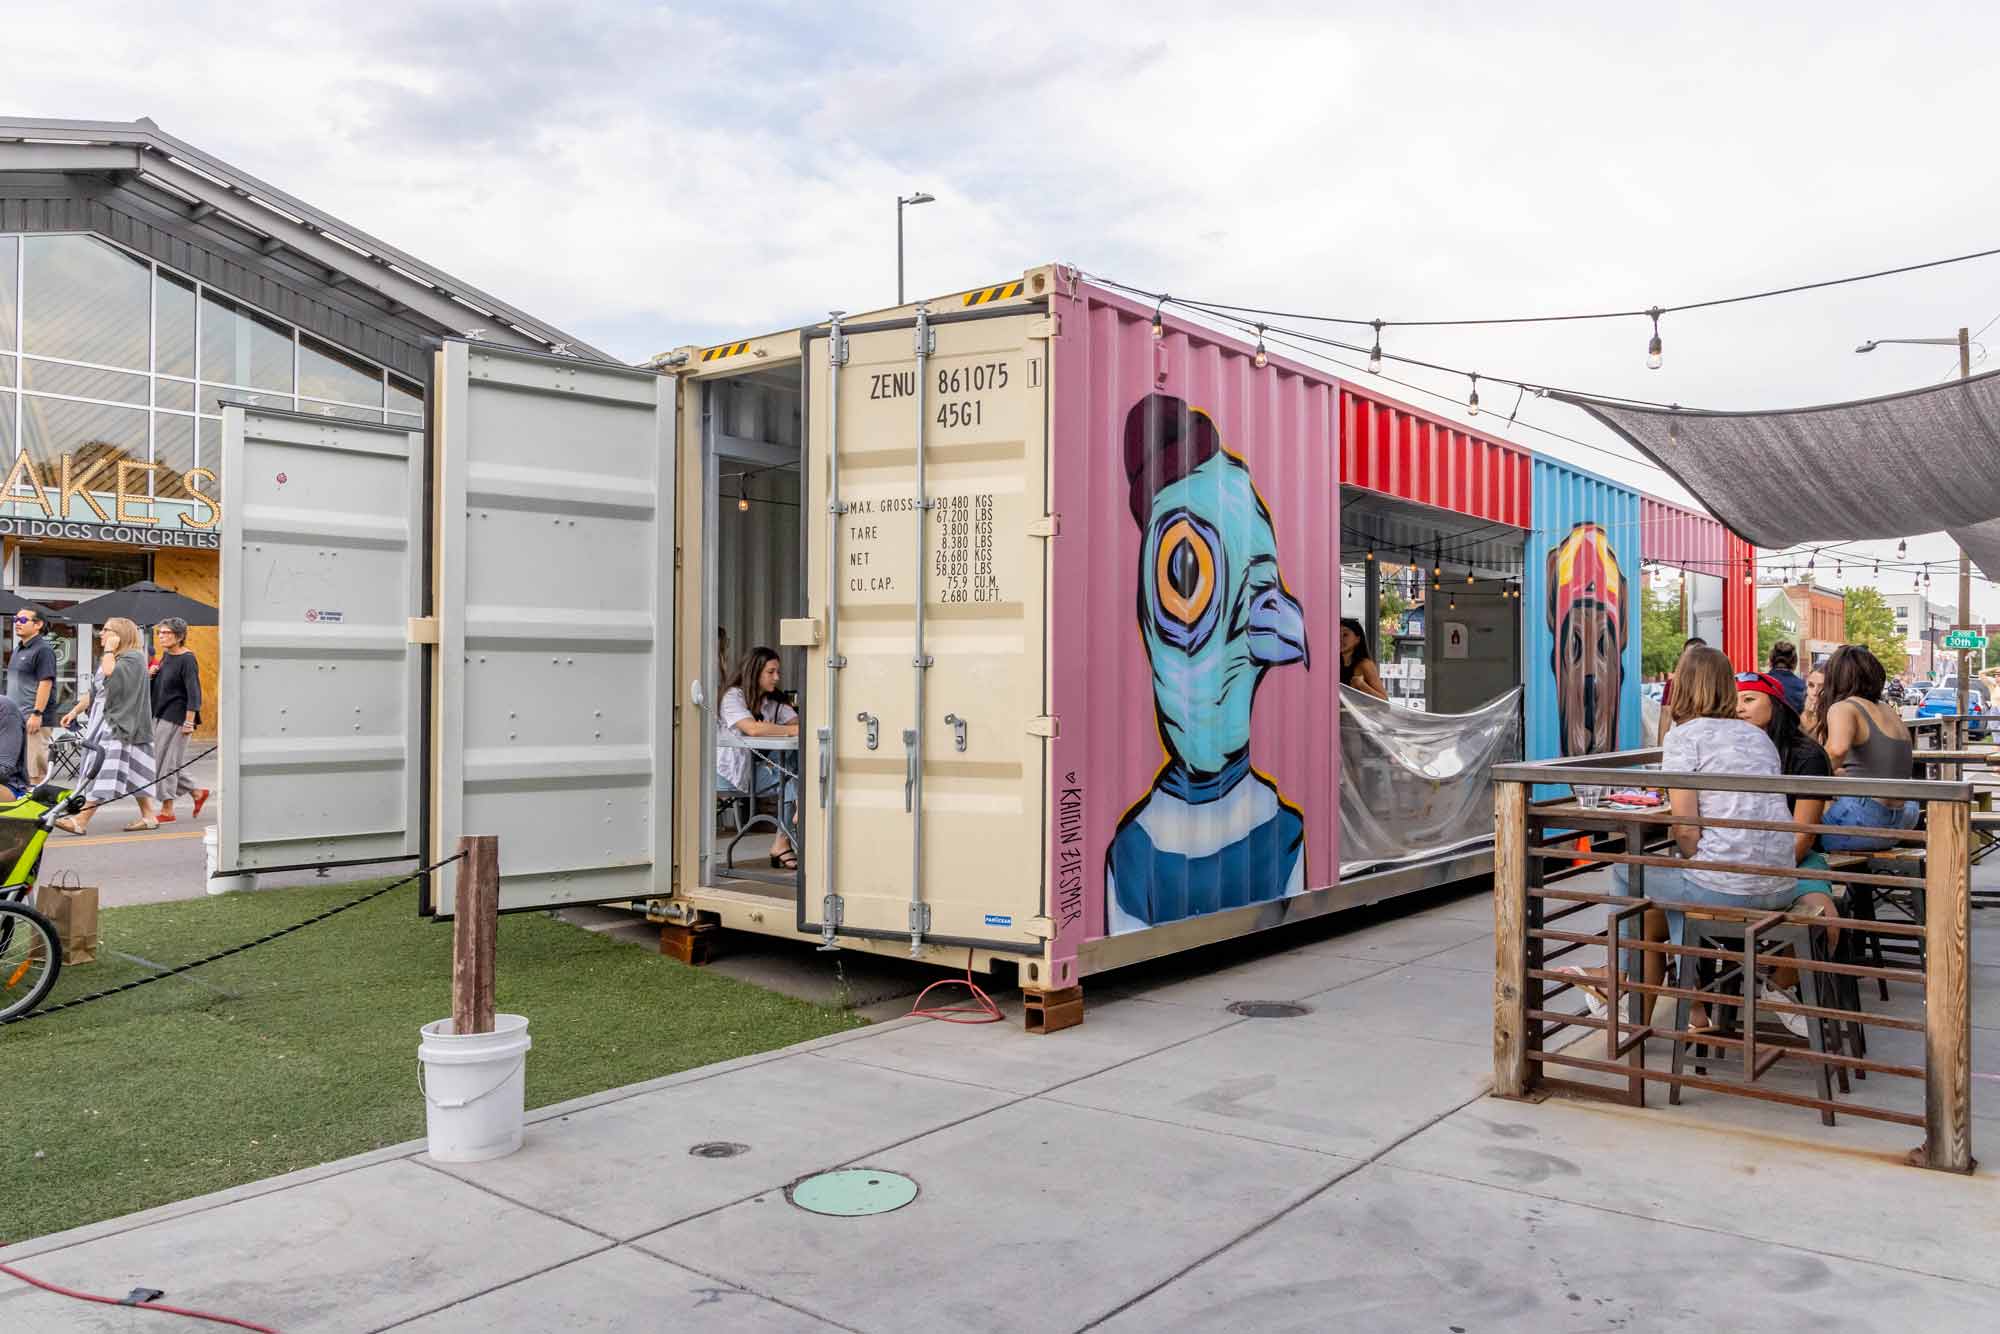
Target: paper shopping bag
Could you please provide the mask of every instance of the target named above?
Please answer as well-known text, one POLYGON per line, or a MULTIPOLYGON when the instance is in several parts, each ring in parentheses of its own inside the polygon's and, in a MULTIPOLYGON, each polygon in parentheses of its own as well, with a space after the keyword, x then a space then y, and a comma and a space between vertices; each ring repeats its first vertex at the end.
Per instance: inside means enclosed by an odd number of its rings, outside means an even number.
POLYGON ((62 944, 64 965, 93 962, 96 958, 100 943, 99 887, 75 884, 72 876, 69 883, 50 883, 39 886, 34 906, 52 923, 62 944))

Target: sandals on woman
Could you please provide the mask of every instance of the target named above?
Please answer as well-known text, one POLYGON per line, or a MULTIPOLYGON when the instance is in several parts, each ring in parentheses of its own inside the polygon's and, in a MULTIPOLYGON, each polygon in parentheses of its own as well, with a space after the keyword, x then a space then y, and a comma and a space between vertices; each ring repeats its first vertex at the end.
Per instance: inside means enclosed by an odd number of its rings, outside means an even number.
POLYGON ((84 836, 87 832, 85 827, 77 823, 73 817, 61 817, 54 822, 54 826, 74 836, 84 836))
POLYGON ((1596 1019, 1608 1018, 1609 1011, 1607 998, 1595 981, 1593 975, 1576 966, 1565 966, 1552 970, 1567 976, 1583 997, 1589 1014, 1596 1019))
POLYGON ((772 868, 790 871, 798 870, 799 863, 794 849, 788 847, 783 852, 771 854, 770 863, 772 868))
POLYGON ((142 818, 134 820, 123 827, 126 832, 135 832, 156 830, 160 823, 156 820, 147 820, 142 818))

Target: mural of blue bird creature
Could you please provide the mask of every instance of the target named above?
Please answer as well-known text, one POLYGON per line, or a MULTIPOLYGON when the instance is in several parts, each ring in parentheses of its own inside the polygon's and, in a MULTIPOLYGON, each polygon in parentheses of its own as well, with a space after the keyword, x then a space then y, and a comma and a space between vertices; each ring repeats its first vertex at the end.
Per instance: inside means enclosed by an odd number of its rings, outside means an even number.
POLYGON ((1147 792, 1125 813, 1107 851, 1106 930, 1116 933, 1300 893, 1305 887, 1304 817, 1250 761, 1253 697, 1269 669, 1308 661, 1305 615, 1280 576, 1273 522, 1243 460, 1226 450, 1213 419, 1178 398, 1154 392, 1132 406, 1126 418, 1123 445, 1130 511, 1142 534, 1136 595, 1139 627, 1150 667, 1156 720, 1167 759, 1147 792))

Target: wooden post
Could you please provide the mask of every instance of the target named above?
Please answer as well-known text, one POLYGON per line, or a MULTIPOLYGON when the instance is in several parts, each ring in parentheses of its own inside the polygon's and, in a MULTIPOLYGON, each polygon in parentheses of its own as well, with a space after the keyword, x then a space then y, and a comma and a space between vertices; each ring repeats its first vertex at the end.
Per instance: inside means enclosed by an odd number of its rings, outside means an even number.
POLYGON ((468 836, 458 840, 462 860, 456 868, 455 913, 453 927, 452 1006, 453 1034, 461 1035, 493 1032, 495 1007, 495 970, 499 876, 496 836, 468 836))
POLYGON ((1969 923, 1969 809, 1966 803, 1947 801, 1927 802, 1925 982, 1926 1082, 1926 1140, 1919 1159, 1924 1167, 1963 1173, 1973 1170, 1971 1138, 1969 923))
POLYGON ((1493 1093, 1499 1097, 1524 1098, 1535 1081, 1528 1052, 1526 923, 1528 919, 1527 786, 1516 782, 1496 782, 1494 880, 1495 946, 1493 1055, 1494 1059, 1493 1093))

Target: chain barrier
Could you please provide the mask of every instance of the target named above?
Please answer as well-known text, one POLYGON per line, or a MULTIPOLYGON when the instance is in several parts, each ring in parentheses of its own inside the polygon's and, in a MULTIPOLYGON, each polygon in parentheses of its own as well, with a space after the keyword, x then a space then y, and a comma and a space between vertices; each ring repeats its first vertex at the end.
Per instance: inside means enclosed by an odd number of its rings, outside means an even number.
POLYGON ((466 853, 460 852, 417 869, 396 881, 298 922, 206 956, 148 976, 0 1021, 0 1026, 25 1022, 126 992, 176 976, 278 939, 369 902, 463 858, 466 853))

